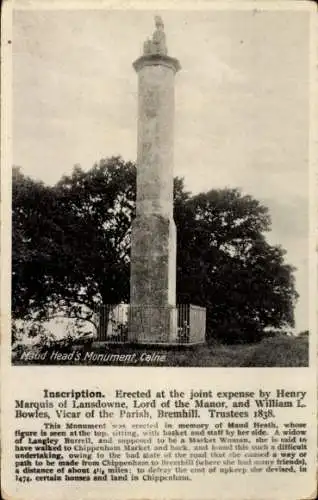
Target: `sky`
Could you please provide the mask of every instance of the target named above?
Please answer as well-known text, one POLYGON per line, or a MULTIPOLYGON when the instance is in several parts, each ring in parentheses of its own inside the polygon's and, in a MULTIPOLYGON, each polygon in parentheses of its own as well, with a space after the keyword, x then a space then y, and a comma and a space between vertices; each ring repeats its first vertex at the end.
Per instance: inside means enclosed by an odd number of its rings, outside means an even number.
POLYGON ((142 54, 143 41, 154 32, 154 14, 163 16, 169 56, 179 58, 182 68, 176 77, 174 174, 185 178, 185 187, 193 193, 224 187, 240 188, 268 206, 272 219, 272 230, 268 237, 270 243, 282 245, 287 251, 286 261, 296 267, 296 287, 300 296, 296 309, 296 330, 308 329, 308 218, 309 70, 308 52, 309 14, 301 11, 241 11, 230 10, 170 11, 84 10, 14 11, 13 23, 13 164, 21 166, 24 173, 50 184, 57 182, 63 174, 70 173, 76 163, 87 169, 102 158, 120 154, 125 160, 135 160, 137 153, 137 77, 131 63, 142 54))

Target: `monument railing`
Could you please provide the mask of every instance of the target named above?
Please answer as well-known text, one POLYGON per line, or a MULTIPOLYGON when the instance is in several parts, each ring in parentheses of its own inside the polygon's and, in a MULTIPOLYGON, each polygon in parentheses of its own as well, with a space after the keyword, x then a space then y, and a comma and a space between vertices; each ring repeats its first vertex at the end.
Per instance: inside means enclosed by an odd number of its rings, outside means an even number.
MULTIPOLYGON (((110 343, 138 342, 151 343, 151 339, 147 338, 143 338, 142 331, 138 332, 138 338, 131 334, 130 327, 130 323, 132 315, 138 313, 149 324, 153 318, 154 327, 156 327, 156 317, 159 307, 145 305, 139 306, 131 306, 128 304, 100 305, 95 311, 98 319, 97 336, 98 340, 110 343)), ((206 311, 204 307, 188 304, 178 304, 176 307, 170 306, 164 308, 171 314, 167 316, 167 324, 162 326, 162 332, 156 332, 156 339, 153 343, 172 344, 189 344, 204 343, 205 337, 206 311), (175 325, 173 337, 169 337, 169 330, 168 326, 169 318, 175 325)))
POLYGON ((178 312, 178 339, 179 343, 197 343, 204 342, 205 338, 206 313, 206 309, 202 307, 191 304, 182 304, 177 306, 178 312))
POLYGON ((200 342, 205 341, 206 325, 206 308, 194 305, 190 305, 190 314, 191 336, 191 341, 195 343, 199 343, 200 342))
POLYGON ((99 341, 112 342, 124 342, 128 341, 128 326, 129 306, 126 304, 104 304, 96 307, 95 312, 97 319, 97 337, 99 341))

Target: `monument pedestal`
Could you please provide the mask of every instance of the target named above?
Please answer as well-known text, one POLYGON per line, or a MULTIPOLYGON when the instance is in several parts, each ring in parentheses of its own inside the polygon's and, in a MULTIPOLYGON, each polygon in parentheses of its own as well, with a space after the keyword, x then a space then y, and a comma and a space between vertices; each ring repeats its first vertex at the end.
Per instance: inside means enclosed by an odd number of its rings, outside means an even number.
POLYGON ((128 336, 128 341, 149 344, 162 344, 177 343, 177 312, 176 307, 170 306, 163 307, 141 306, 130 306, 128 336))
POLYGON ((153 214, 137 215, 132 226, 131 259, 131 301, 129 327, 129 340, 148 343, 176 341, 177 333, 176 309, 175 305, 176 285, 176 231, 175 224, 172 218, 167 218, 161 215, 153 214))

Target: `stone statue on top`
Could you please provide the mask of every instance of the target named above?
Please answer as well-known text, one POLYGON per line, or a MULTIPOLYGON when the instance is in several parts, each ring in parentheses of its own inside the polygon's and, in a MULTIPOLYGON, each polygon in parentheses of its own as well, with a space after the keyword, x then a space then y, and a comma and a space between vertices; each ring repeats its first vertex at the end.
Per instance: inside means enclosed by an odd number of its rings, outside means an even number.
POLYGON ((167 55, 166 38, 164 31, 164 26, 162 18, 159 16, 155 16, 155 23, 156 29, 154 32, 151 40, 149 39, 144 42, 144 55, 156 55, 154 54, 163 55, 167 55))

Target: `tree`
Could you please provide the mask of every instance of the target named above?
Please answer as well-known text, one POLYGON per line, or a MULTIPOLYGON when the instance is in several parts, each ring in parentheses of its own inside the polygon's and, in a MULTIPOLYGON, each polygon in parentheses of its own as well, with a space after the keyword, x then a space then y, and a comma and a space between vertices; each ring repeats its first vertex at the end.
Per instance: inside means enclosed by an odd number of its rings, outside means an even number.
POLYGON ((68 303, 68 307, 74 300, 75 296, 78 300, 77 310, 73 305, 73 312, 78 314, 83 312, 83 308, 87 307, 92 310, 97 304, 116 304, 120 302, 129 300, 129 282, 130 268, 129 263, 130 227, 135 205, 136 178, 135 167, 131 162, 124 162, 120 157, 114 157, 107 160, 102 160, 87 172, 83 172, 79 167, 75 168, 71 176, 62 178, 56 187, 57 193, 63 212, 71 215, 64 226, 64 238, 63 243, 67 256, 66 261, 67 271, 63 285, 65 299, 68 303))
POLYGON ((54 264, 54 270, 58 269, 58 263, 54 261, 54 256, 58 255, 59 250, 57 234, 59 229, 59 223, 60 213, 55 194, 52 189, 37 181, 23 175, 18 167, 13 167, 12 200, 12 313, 14 318, 25 318, 30 317, 38 311, 44 310, 48 304, 55 278, 55 272, 52 267, 54 264))
MULTIPOLYGON (((136 172, 133 162, 124 162, 119 156, 100 161, 85 173, 78 165, 70 176, 65 176, 52 188, 23 176, 20 171, 15 171, 13 182, 13 311, 16 317, 29 317, 46 318, 58 314, 95 321, 94 312, 98 304, 115 304, 129 301, 130 249, 130 229, 135 210, 136 172)), ((293 310, 297 297, 293 275, 293 268, 284 262, 284 250, 278 246, 270 246, 264 234, 271 229, 268 209, 250 196, 244 195, 237 189, 214 190, 194 196, 185 191, 182 179, 176 178, 174 182, 174 214, 177 227, 177 303, 193 303, 207 308, 207 329, 209 335, 229 342, 257 340, 266 326, 278 328, 293 324, 293 310)))
POLYGON ((270 230, 270 220, 268 209, 250 196, 241 194, 238 189, 223 189, 197 195, 187 200, 185 210, 180 207, 175 213, 178 230, 177 288, 178 302, 190 302, 207 307, 207 329, 211 337, 218 337, 225 341, 253 341, 259 339, 265 327, 270 326, 279 328, 294 324, 294 306, 297 299, 293 274, 293 268, 284 262, 285 251, 279 246, 272 246, 266 241, 264 233, 270 230))
POLYGON ((65 176, 54 186, 49 188, 24 176, 15 170, 13 180, 13 314, 17 317, 27 317, 46 319, 59 315, 88 320, 95 325, 95 309, 100 304, 114 304, 129 299, 129 263, 130 227, 135 201, 135 166, 130 162, 125 162, 116 156, 107 160, 102 160, 86 173, 79 166, 75 167, 71 176, 65 176), (42 194, 41 203, 37 202, 42 194))

